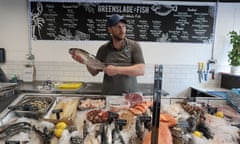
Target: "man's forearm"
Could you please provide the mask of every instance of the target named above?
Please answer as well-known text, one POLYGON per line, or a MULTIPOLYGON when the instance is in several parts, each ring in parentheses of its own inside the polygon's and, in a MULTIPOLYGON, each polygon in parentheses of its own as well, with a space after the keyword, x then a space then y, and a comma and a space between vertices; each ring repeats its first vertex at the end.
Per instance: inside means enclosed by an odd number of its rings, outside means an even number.
POLYGON ((145 64, 134 64, 136 65, 128 66, 117 66, 116 69, 117 73, 122 75, 135 76, 139 76, 144 75, 145 71, 145 64))

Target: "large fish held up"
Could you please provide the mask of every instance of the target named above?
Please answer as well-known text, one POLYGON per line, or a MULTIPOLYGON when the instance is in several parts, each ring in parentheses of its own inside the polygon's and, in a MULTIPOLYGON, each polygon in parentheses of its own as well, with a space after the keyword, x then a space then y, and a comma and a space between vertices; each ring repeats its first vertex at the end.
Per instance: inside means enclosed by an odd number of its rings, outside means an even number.
POLYGON ((68 52, 69 52, 70 55, 77 55, 81 57, 83 61, 83 64, 85 64, 89 67, 93 69, 100 70, 102 70, 105 66, 104 64, 93 55, 86 51, 82 49, 78 48, 70 48, 68 52))

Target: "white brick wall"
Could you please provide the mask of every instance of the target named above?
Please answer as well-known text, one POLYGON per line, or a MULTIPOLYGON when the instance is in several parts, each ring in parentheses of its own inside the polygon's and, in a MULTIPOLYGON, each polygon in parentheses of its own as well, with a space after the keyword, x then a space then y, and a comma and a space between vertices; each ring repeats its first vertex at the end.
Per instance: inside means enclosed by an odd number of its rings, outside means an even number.
MULTIPOLYGON (((215 81, 211 79, 210 73, 207 81, 203 81, 199 84, 197 70, 197 65, 163 65, 163 81, 162 88, 166 91, 170 93, 170 96, 176 97, 189 96, 189 87, 192 85, 201 85, 205 84, 213 86, 219 86, 219 77, 217 73, 215 81)), ((103 74, 102 73, 94 77, 89 74, 85 66, 81 64, 69 62, 65 62, 61 63, 57 62, 35 62, 36 72, 36 80, 43 81, 49 79, 53 81, 73 81, 96 82, 101 82, 103 74)), ((3 70, 6 74, 9 79, 11 79, 15 73, 20 80, 23 76, 24 65, 27 63, 23 61, 21 62, 11 61, 0 65, 3 70)), ((154 64, 147 64, 146 66, 145 75, 138 77, 138 83, 154 83, 154 64)), ((218 70, 219 69, 224 68, 223 66, 219 66, 218 70)))

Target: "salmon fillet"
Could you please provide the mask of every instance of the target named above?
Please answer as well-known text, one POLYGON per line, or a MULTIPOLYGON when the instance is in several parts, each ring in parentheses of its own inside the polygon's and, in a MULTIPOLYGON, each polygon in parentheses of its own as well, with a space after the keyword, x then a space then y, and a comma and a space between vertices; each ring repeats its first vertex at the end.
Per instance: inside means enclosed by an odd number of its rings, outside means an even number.
MULTIPOLYGON (((173 144, 173 140, 171 132, 169 128, 170 127, 175 126, 177 123, 176 119, 171 116, 172 115, 166 114, 160 114, 160 126, 158 130, 159 130, 158 143, 159 144, 173 144)), ((143 141, 143 144, 151 144, 151 131, 147 133, 143 141)))

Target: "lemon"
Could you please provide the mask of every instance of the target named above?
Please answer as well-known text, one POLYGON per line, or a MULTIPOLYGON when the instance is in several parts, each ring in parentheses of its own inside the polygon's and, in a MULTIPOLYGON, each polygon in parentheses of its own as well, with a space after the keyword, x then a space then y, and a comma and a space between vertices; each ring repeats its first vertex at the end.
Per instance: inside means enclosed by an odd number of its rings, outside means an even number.
POLYGON ((55 129, 65 129, 67 126, 68 125, 64 122, 58 122, 55 127, 57 128, 55 129))
POLYGON ((55 129, 54 131, 54 135, 58 138, 60 138, 62 135, 64 129, 55 129))
POLYGON ((202 133, 199 131, 194 131, 193 135, 194 133, 194 136, 198 137, 202 137, 202 133))
POLYGON ((218 112, 215 113, 215 116, 222 118, 224 117, 224 116, 223 112, 218 111, 218 112))

